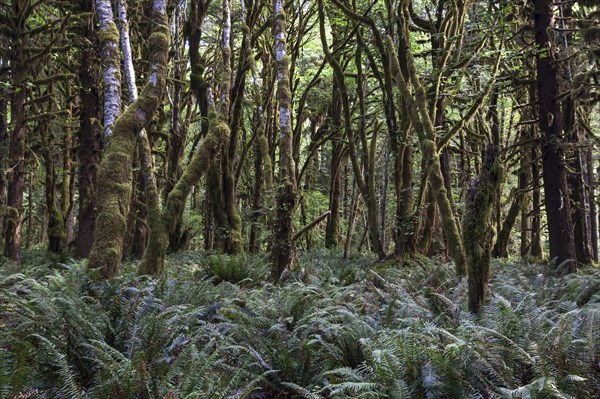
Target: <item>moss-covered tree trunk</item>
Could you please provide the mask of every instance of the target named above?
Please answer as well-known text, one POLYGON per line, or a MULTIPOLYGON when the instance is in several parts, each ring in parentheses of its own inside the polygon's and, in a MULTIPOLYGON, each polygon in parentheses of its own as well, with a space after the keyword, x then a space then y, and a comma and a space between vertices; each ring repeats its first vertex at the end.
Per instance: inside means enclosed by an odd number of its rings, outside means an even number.
MULTIPOLYGON (((358 189, 365 203, 368 222, 367 225, 370 241, 373 246, 373 250, 382 260, 385 256, 380 236, 378 204, 375 189, 375 180, 376 174, 374 170, 377 132, 380 127, 376 125, 370 141, 367 138, 366 119, 361 117, 357 135, 353 130, 350 104, 348 90, 345 80, 344 70, 330 51, 326 38, 324 5, 322 1, 318 1, 320 39, 326 59, 333 69, 335 82, 339 89, 343 113, 343 128, 348 147, 348 154, 358 189)), ((357 77, 357 91, 359 101, 360 115, 366 115, 364 76, 362 70, 362 60, 360 51, 357 51, 356 57, 357 77)), ((344 10, 345 14, 349 10, 344 10)))
POLYGON ((597 262, 599 260, 598 245, 598 219, 596 201, 595 193, 596 191, 596 185, 594 176, 593 157, 593 146, 591 142, 586 150, 586 160, 587 178, 586 183, 588 187, 588 201, 590 205, 590 210, 589 214, 590 222, 590 237, 593 260, 597 262))
POLYGON ((463 237, 468 277, 469 299, 469 310, 476 315, 484 304, 489 277, 492 247, 495 233, 491 219, 494 207, 497 201, 498 188, 503 175, 499 157, 499 148, 490 142, 486 149, 484 161, 479 175, 474 178, 468 190, 465 203, 465 211, 463 217, 463 237))
MULTIPOLYGON (((189 11, 185 27, 185 33, 189 49, 190 66, 191 70, 190 79, 190 89, 197 102, 201 118, 201 135, 198 137, 207 137, 209 126, 208 120, 209 106, 208 85, 204 78, 205 62, 200 51, 200 47, 203 31, 203 25, 211 0, 191 1, 189 11)), ((167 227, 168 242, 168 250, 172 252, 180 250, 187 240, 187 234, 183 227, 183 213, 186 206, 182 206, 177 208, 178 215, 173 215, 172 220, 176 225, 167 227)), ((168 181, 165 187, 164 202, 167 209, 168 197, 182 177, 185 172, 182 168, 176 180, 168 181)), ((210 213, 204 216, 206 221, 205 225, 207 229, 210 227, 210 213)), ((212 242, 212 235, 205 232, 204 236, 207 241, 212 242)), ((169 178, 176 177, 170 173, 169 178)), ((193 147, 197 148, 197 142, 193 147)), ((175 146, 170 149, 173 151, 175 146)), ((194 158, 195 154, 190 157, 194 158)))
MULTIPOLYGON (((179 7, 174 18, 172 56, 171 64, 173 80, 171 84, 172 90, 170 95, 172 105, 170 115, 170 124, 166 150, 167 156, 162 191, 163 203, 166 202, 167 196, 183 173, 184 163, 184 154, 193 112, 195 106, 186 89, 185 81, 188 70, 186 56, 186 40, 190 42, 197 33, 189 36, 183 26, 184 14, 188 11, 179 7), (179 33, 183 30, 188 37, 179 33)), ((169 251, 178 251, 186 246, 189 236, 181 223, 169 243, 169 251)), ((202 116, 206 116, 206 112, 201 112, 202 116)), ((197 8, 198 4, 191 5, 197 8)), ((205 18, 201 14, 199 18, 205 18)), ((203 121, 200 125, 206 125, 203 121)), ((190 51, 193 46, 189 45, 190 51)))
MULTIPOLYGON (((0 88, 0 228, 4 223, 4 208, 6 205, 6 188, 7 184, 6 175, 6 169, 8 154, 8 140, 9 138, 7 122, 8 108, 8 97, 5 88, 0 88)), ((5 63, 2 59, 0 62, 0 67, 4 67, 5 63)), ((1 227, 0 229, 0 240, 3 236, 1 227)))
POLYGON ((531 252, 531 231, 529 217, 531 202, 531 194, 529 190, 532 178, 531 170, 530 149, 526 146, 522 151, 519 175, 519 184, 518 188, 522 193, 522 197, 520 209, 520 254, 523 259, 527 258, 531 252))
MULTIPOLYGON (((221 182, 225 225, 224 238, 224 249, 226 253, 233 254, 242 253, 244 248, 241 219, 237 206, 237 183, 235 174, 237 159, 237 149, 239 140, 240 124, 242 115, 243 95, 245 87, 246 75, 249 69, 247 52, 250 44, 248 36, 251 32, 244 28, 237 71, 233 88, 232 89, 230 83, 223 87, 220 113, 223 120, 228 121, 230 133, 228 139, 223 145, 221 169, 222 173, 221 182), (233 96, 233 105, 231 100, 233 96)), ((231 5, 229 0, 223 0, 223 27, 224 33, 223 54, 224 72, 231 79, 232 74, 231 65, 232 52, 231 37, 231 5)))
POLYGON ((293 217, 297 202, 297 189, 295 171, 295 164, 293 156, 293 134, 291 126, 291 118, 292 110, 290 76, 286 45, 286 19, 283 0, 274 0, 274 13, 273 27, 275 54, 275 69, 277 77, 277 88, 276 97, 278 102, 279 118, 279 172, 277 184, 277 195, 276 214, 273 224, 272 277, 275 281, 279 280, 283 271, 291 267, 294 259, 293 224, 293 217))
POLYGON ((25 63, 27 58, 26 51, 27 46, 25 32, 25 22, 30 11, 30 1, 13 1, 12 6, 12 12, 15 23, 12 34, 14 38, 10 55, 11 75, 12 79, 11 112, 11 122, 13 126, 10 138, 8 164, 10 168, 7 174, 8 185, 7 202, 4 211, 4 236, 5 240, 4 251, 4 256, 16 261, 20 261, 21 257, 22 227, 22 214, 25 164, 24 166, 26 126, 26 113, 25 108, 27 96, 27 73, 28 67, 25 63))
MULTIPOLYGON (((137 144, 140 166, 140 178, 146 200, 148 235, 147 241, 140 236, 137 228, 133 235, 133 248, 141 244, 147 244, 140 252, 145 255, 140 264, 139 273, 157 276, 161 274, 164 261, 164 254, 153 255, 153 251, 166 246, 167 240, 165 230, 162 224, 158 189, 155 176, 150 142, 146 130, 142 129, 138 134, 137 144)), ((127 10, 124 0, 119 0, 117 4, 120 35, 121 39, 121 48, 125 73, 125 80, 129 93, 130 103, 139 99, 132 53, 130 42, 127 10)), ((133 222, 134 227, 138 222, 133 222)), ((133 198, 138 197, 134 194, 133 198)))
POLYGON ((533 192, 532 193, 532 209, 531 234, 531 246, 530 255, 539 259, 544 258, 544 249, 542 243, 542 210, 541 179, 539 155, 539 149, 537 144, 532 147, 530 157, 532 160, 531 167, 533 192))
POLYGON ((403 40, 404 55, 410 81, 415 90, 414 98, 400 70, 400 64, 391 40, 388 36, 387 46, 392 70, 396 78, 396 82, 407 103, 407 112, 415 126, 419 139, 425 170, 430 188, 432 197, 437 204, 441 222, 447 242, 449 252, 455 263, 458 276, 465 274, 465 262, 463 246, 459 227, 453 212, 452 205, 449 200, 443 177, 436 141, 435 130, 429 112, 425 90, 418 77, 414 60, 407 37, 408 30, 404 29, 403 40))
MULTIPOLYGON (((263 216, 265 209, 265 203, 268 198, 263 191, 267 193, 271 192, 273 187, 272 164, 269 148, 269 144, 267 130, 268 126, 265 111, 271 109, 271 96, 269 92, 273 78, 269 62, 268 61, 263 69, 262 84, 262 90, 259 86, 255 68, 252 70, 253 76, 253 81, 254 97, 257 109, 254 126, 256 130, 255 159, 255 178, 253 190, 253 214, 249 242, 249 248, 251 253, 259 253, 261 245, 260 235, 261 229, 261 221, 266 219, 263 216)), ((264 54, 265 60, 268 60, 264 54)))
MULTIPOLYGON (((132 179, 132 159, 137 135, 150 123, 162 100, 166 77, 166 67, 168 59, 169 30, 166 12, 166 0, 154 0, 152 12, 152 32, 148 40, 150 52, 149 58, 151 69, 147 82, 137 100, 132 103, 116 121, 109 143, 105 149, 103 158, 98 171, 98 213, 94 241, 90 255, 88 268, 99 269, 104 279, 115 276, 120 260, 130 202, 132 179)), ((111 9, 111 18, 105 26, 101 26, 101 35, 106 35, 106 28, 113 32, 110 39, 102 39, 118 42, 118 32, 114 23, 111 9)), ((98 0, 98 8, 110 6, 109 2, 98 0)))
MULTIPOLYGON (((48 247, 48 251, 54 253, 59 253, 63 251, 66 245, 66 234, 64 228, 64 220, 59 201, 58 201, 56 189, 57 185, 57 177, 53 155, 55 149, 50 139, 49 123, 48 118, 41 118, 37 125, 37 130, 40 136, 42 145, 42 156, 45 172, 44 177, 45 199, 48 221, 47 227, 48 247)), ((47 109, 48 115, 51 111, 54 99, 52 99, 47 109)))

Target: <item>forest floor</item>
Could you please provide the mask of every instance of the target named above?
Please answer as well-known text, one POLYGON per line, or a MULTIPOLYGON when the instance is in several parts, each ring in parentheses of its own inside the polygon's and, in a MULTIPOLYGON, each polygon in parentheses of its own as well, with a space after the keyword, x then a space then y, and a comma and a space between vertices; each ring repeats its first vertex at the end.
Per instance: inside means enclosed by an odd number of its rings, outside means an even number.
POLYGON ((125 262, 120 278, 100 283, 90 281, 84 263, 67 259, 53 259, 44 253, 29 253, 21 267, 8 262, 0 265, 0 398, 463 398, 600 398, 600 270, 591 268, 563 278, 552 277, 547 266, 500 260, 494 262, 488 302, 478 318, 466 312, 466 281, 455 278, 453 266, 424 258, 401 265, 393 263, 376 264, 370 256, 356 256, 346 260, 337 252, 319 251, 299 254, 295 270, 286 273, 280 285, 268 283, 269 260, 263 257, 208 255, 188 252, 170 256, 164 278, 136 277, 136 262, 125 262))

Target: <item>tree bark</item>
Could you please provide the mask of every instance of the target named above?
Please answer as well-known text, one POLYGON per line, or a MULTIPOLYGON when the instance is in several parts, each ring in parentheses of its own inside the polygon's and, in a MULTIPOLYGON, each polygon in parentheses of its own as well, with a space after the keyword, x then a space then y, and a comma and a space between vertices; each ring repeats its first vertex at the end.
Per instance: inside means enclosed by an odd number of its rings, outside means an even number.
POLYGON ((80 127, 78 132, 79 144, 78 151, 79 167, 78 224, 74 252, 75 258, 84 258, 88 256, 92 246, 95 226, 96 180, 97 169, 100 159, 102 148, 101 128, 96 121, 100 119, 99 114, 100 105, 98 89, 98 77, 95 72, 94 65, 97 58, 97 49, 92 12, 93 6, 93 0, 82 0, 81 7, 82 12, 90 15, 84 19, 84 35, 87 45, 83 48, 81 64, 79 71, 80 87, 79 95, 80 99, 80 127))
POLYGON ((273 237, 274 243, 272 251, 273 264, 272 269, 272 277, 275 281, 279 280, 283 271, 293 266, 295 246, 293 240, 293 217, 297 202, 297 191, 293 144, 293 134, 291 124, 291 116, 292 112, 290 76, 286 45, 286 19, 283 0, 274 0, 274 11, 273 32, 275 40, 275 67, 277 78, 277 98, 279 106, 279 169, 276 214, 273 227, 273 237))
POLYGON ((28 6, 27 2, 14 1, 12 5, 15 18, 15 25, 13 29, 14 40, 10 54, 10 62, 12 75, 11 122, 13 126, 9 144, 9 153, 8 162, 9 170, 7 176, 8 183, 7 202, 4 212, 4 235, 5 241, 4 256, 16 261, 20 262, 21 258, 23 193, 24 188, 26 119, 27 77, 28 66, 25 64, 27 47, 25 33, 25 23, 28 6))
MULTIPOLYGON (((116 121, 109 144, 105 149, 104 155, 98 171, 98 212, 93 244, 88 265, 89 269, 99 269, 103 278, 111 278, 116 274, 120 260, 130 201, 132 178, 132 156, 137 135, 150 123, 162 100, 166 77, 166 67, 168 59, 169 29, 166 13, 166 0, 154 0, 152 14, 153 24, 149 42, 151 70, 147 82, 138 99, 132 103, 116 121)), ((109 40, 118 39, 118 32, 112 18, 101 29, 110 29, 113 33, 109 40)), ((98 9, 111 7, 109 1, 97 0, 98 9)), ((107 35, 105 31, 100 33, 107 35)))
POLYGON ((388 36, 387 48, 390 55, 391 68, 396 78, 396 82, 408 103, 408 113, 417 130, 425 168, 432 195, 437 204, 441 222, 447 241, 449 252, 455 263, 457 274, 460 276, 465 274, 465 256, 460 231, 445 186, 436 141, 435 130, 428 109, 425 91, 418 78, 413 56, 410 50, 406 31, 403 35, 406 63, 410 80, 415 90, 415 95, 414 99, 400 70, 400 64, 391 40, 388 36))
POLYGON ((569 95, 563 102, 564 130, 568 140, 572 146, 569 158, 569 169, 573 172, 568 174, 567 181, 570 192, 574 236, 575 250, 577 261, 581 264, 590 264, 592 259, 591 247, 588 220, 589 206, 584 180, 588 170, 583 168, 581 149, 577 147, 580 140, 579 128, 576 121, 575 100, 569 95))
MULTIPOLYGON (((5 88, 0 88, 0 226, 4 226, 4 208, 6 205, 7 196, 6 198, 7 177, 6 173, 8 156, 8 144, 9 138, 7 121, 8 109, 8 96, 5 88)), ((0 67, 5 67, 5 61, 0 59, 0 67)), ((0 239, 3 238, 3 229, 0 229, 0 239)))
POLYGON ((325 244, 326 248, 337 248, 339 240, 340 210, 340 199, 342 188, 342 169, 344 150, 341 140, 342 136, 342 104, 337 84, 334 81, 331 109, 332 127, 336 133, 333 136, 331 155, 331 171, 329 201, 329 208, 331 211, 326 225, 325 244))
POLYGON ((555 58, 554 44, 550 40, 548 32, 552 30, 554 23, 554 0, 534 0, 535 40, 538 50, 536 56, 538 97, 540 126, 542 134, 542 162, 546 212, 547 216, 550 253, 550 257, 560 264, 567 261, 566 273, 576 272, 577 268, 573 224, 571 214, 571 207, 567 182, 567 174, 564 166, 562 145, 563 123, 559 102, 559 85, 558 68, 555 58))
POLYGON ((484 162, 479 175, 472 181, 467 194, 463 219, 463 236, 468 276, 469 300, 469 311, 475 314, 479 313, 484 303, 489 279, 491 252, 494 236, 494 230, 491 218, 494 207, 497 200, 498 189, 503 174, 499 159, 499 148, 490 142, 486 149, 484 162))

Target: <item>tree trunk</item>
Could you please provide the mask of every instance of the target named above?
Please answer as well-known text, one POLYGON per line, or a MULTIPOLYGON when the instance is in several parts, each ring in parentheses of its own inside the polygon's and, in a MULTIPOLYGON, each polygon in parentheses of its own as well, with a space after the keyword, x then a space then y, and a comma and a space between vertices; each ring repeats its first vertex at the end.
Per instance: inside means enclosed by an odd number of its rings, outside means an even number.
POLYGON ((506 258, 509 254, 508 247, 510 240, 510 235, 522 208, 524 193, 517 190, 515 197, 503 222, 500 230, 498 233, 496 242, 493 248, 493 256, 498 258, 502 257, 506 258))
POLYGON ((83 0, 81 6, 82 13, 90 14, 84 20, 84 36, 88 44, 84 47, 79 71, 80 87, 79 95, 80 99, 80 120, 78 157, 79 161, 78 224, 74 252, 75 258, 84 258, 88 256, 92 246, 95 222, 96 184, 96 175, 102 149, 101 129, 98 123, 100 105, 98 89, 98 78, 93 67, 96 60, 97 48, 95 44, 94 22, 92 14, 93 0, 83 0))
POLYGON ((24 64, 26 59, 25 24, 24 8, 29 7, 16 0, 13 4, 13 13, 17 17, 13 33, 15 38, 10 55, 11 60, 12 82, 11 111, 11 121, 13 128, 10 139, 8 164, 10 168, 7 175, 8 183, 7 203, 4 212, 4 235, 5 241, 4 256, 16 261, 21 261, 22 221, 22 214, 25 167, 24 163, 26 127, 26 112, 25 108, 27 95, 27 65, 24 64))
POLYGON ((549 33, 553 26, 555 4, 553 0, 534 0, 535 40, 539 50, 536 56, 540 128, 542 133, 542 162, 546 212, 547 216, 550 253, 550 257, 560 264, 567 261, 566 273, 575 272, 577 269, 574 234, 566 172, 563 159, 563 151, 561 147, 563 124, 559 101, 558 67, 554 59, 555 55, 554 44, 550 42, 549 33))
POLYGON ((531 150, 531 158, 532 160, 531 167, 533 191, 532 196, 532 206, 533 212, 531 226, 531 248, 530 255, 541 260, 544 256, 544 252, 542 244, 542 236, 541 205, 542 207, 541 198, 541 182, 539 162, 538 158, 539 152, 536 144, 531 150))
MULTIPOLYGON (((195 76, 193 85, 198 101, 202 100, 197 96, 206 92, 206 101, 209 109, 208 116, 208 130, 206 136, 183 172, 181 177, 168 195, 162 215, 162 223, 169 239, 177 235, 177 230, 180 225, 186 201, 193 187, 207 171, 223 141, 227 140, 230 133, 227 121, 223 119, 222 112, 217 111, 212 103, 212 91, 201 83, 201 76, 195 76)), ((221 95, 228 92, 229 83, 231 76, 231 71, 229 63, 229 53, 230 49, 229 40, 230 32, 226 29, 223 33, 223 42, 222 47, 223 57, 220 86, 224 91, 221 95)), ((148 259, 144 262, 156 262, 154 258, 163 259, 167 244, 148 247, 144 258, 148 259)), ((220 111, 222 111, 228 107, 228 94, 222 98, 220 111)), ((190 54, 195 54, 191 60, 199 61, 196 47, 190 50, 190 54)), ((193 71, 202 67, 198 64, 194 64, 193 71)))
MULTIPOLYGON (((106 148, 98 173, 98 213, 93 245, 88 265, 89 269, 100 269, 103 278, 112 278, 116 273, 120 260, 130 200, 132 180, 132 156, 137 135, 150 123, 161 102, 165 85, 169 42, 169 28, 166 16, 166 0, 154 0, 152 14, 153 24, 149 42, 151 71, 147 82, 139 98, 129 106, 123 114, 116 120, 110 142, 106 148)), ((106 40, 107 29, 113 33, 108 40, 118 42, 118 32, 114 23, 111 10, 110 17, 105 25, 101 24, 101 36, 106 40)), ((110 2, 97 0, 99 11, 102 7, 110 9, 110 2)))
POLYGON ((503 174, 499 159, 499 148, 490 142, 486 149, 485 158, 479 175, 472 181, 467 194, 463 219, 463 235, 466 263, 468 275, 469 301, 469 311, 475 314, 479 313, 485 300, 490 268, 491 252, 494 236, 494 230, 491 218, 495 203, 497 199, 498 189, 503 174))
POLYGON ((573 172, 568 174, 567 179, 568 186, 570 193, 574 234, 575 250, 577 261, 582 264, 590 264, 592 259, 588 220, 587 216, 589 211, 588 199, 584 182, 585 177, 587 170, 582 167, 582 158, 581 149, 577 147, 580 141, 579 132, 579 126, 577 126, 576 118, 575 101, 570 95, 563 102, 564 130, 572 147, 570 152, 569 163, 569 169, 573 172))
MULTIPOLYGON (((49 138, 49 121, 43 117, 37 125, 37 129, 40 135, 42 144, 42 154, 44 162, 45 172, 45 199, 48 218, 48 227, 47 231, 48 241, 48 251, 54 253, 59 253, 63 251, 66 243, 66 235, 64 229, 64 221, 56 193, 56 177, 54 161, 52 157, 53 147, 49 138)), ((50 105, 47 112, 51 112, 52 103, 50 105)))
MULTIPOLYGON (((8 152, 8 144, 9 138, 7 121, 8 109, 8 96, 5 88, 0 88, 0 227, 4 225, 4 208, 6 205, 6 194, 7 180, 6 176, 8 152)), ((4 67, 5 61, 0 59, 0 67, 4 67)), ((0 240, 3 236, 2 227, 0 229, 0 240)))
POLYGON ((279 106, 279 169, 276 214, 273 227, 273 237, 274 243, 272 253, 273 262, 272 269, 272 277, 275 281, 279 280, 283 271, 293 266, 295 246, 293 242, 293 217, 297 202, 297 191, 295 171, 295 163, 293 157, 293 135, 291 124, 292 105, 291 100, 291 90, 288 59, 286 55, 286 20, 283 0, 274 0, 275 14, 273 24, 273 32, 275 39, 275 68, 277 76, 277 98, 279 106))
MULTIPOLYGON (((257 109, 255 127, 257 135, 255 149, 255 180, 253 190, 253 213, 250 237, 249 248, 251 253, 256 254, 260 252, 261 242, 260 237, 261 227, 260 229, 261 222, 264 218, 263 213, 265 209, 263 190, 271 191, 273 186, 272 167, 272 162, 270 157, 269 144, 266 130, 268 117, 265 118, 263 103, 263 97, 259 88, 258 81, 255 70, 253 69, 253 79, 254 97, 257 109)), ((271 78, 268 74, 269 67, 264 67, 263 86, 262 90, 266 99, 266 108, 271 110, 269 90, 271 78)))
POLYGON ((331 108, 332 127, 336 133, 333 136, 331 156, 331 173, 329 199, 329 208, 331 212, 326 226, 325 245, 328 248, 337 248, 339 240, 340 216, 340 199, 342 188, 342 169, 344 152, 343 143, 341 142, 342 134, 342 105, 337 86, 334 81, 333 90, 333 98, 331 108))

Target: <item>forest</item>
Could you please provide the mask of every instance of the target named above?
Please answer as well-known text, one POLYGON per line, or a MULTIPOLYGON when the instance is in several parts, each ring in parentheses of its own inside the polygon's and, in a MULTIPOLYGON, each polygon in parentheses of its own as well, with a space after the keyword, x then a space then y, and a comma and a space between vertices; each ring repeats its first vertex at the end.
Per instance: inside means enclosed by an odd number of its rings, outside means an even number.
POLYGON ((0 0, 0 398, 130 399, 221 398, 225 399, 428 398, 600 398, 600 285, 597 186, 600 176, 600 1, 585 0, 0 0))

